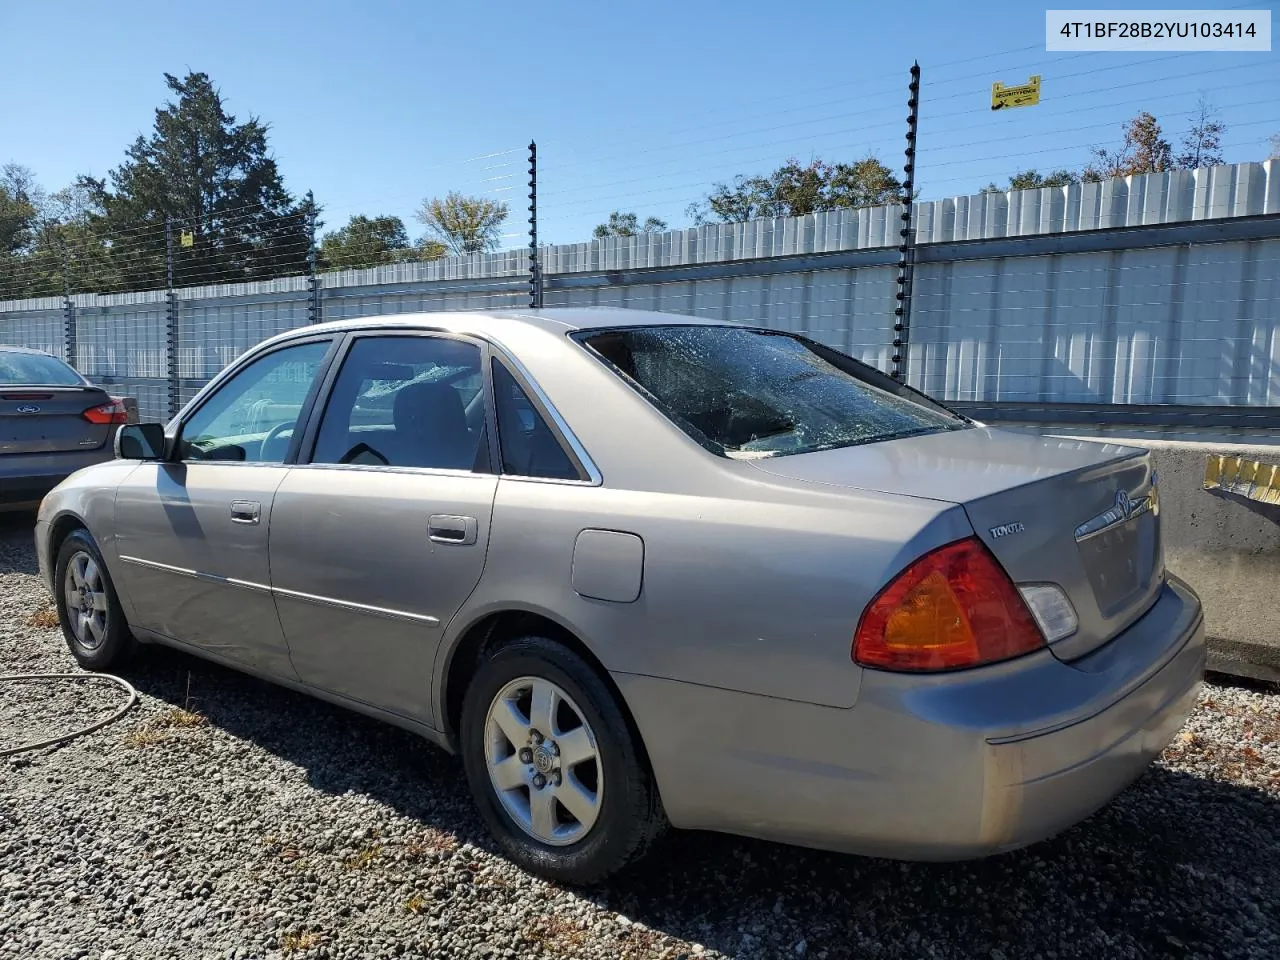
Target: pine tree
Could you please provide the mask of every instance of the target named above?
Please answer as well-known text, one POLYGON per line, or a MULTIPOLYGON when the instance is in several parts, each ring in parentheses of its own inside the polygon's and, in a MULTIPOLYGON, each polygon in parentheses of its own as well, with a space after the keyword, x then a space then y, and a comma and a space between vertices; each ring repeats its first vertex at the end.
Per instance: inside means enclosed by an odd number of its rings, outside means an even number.
POLYGON ((181 79, 165 73, 165 81, 175 98, 156 111, 154 129, 149 137, 140 136, 127 151, 127 160, 110 174, 111 189, 104 189, 102 202, 113 258, 126 289, 154 287, 164 282, 165 219, 172 221, 176 284, 183 285, 262 279, 305 272, 309 241, 308 208, 298 204, 286 189, 267 143, 268 126, 254 117, 240 124, 224 108, 223 99, 206 74, 193 72, 181 79))

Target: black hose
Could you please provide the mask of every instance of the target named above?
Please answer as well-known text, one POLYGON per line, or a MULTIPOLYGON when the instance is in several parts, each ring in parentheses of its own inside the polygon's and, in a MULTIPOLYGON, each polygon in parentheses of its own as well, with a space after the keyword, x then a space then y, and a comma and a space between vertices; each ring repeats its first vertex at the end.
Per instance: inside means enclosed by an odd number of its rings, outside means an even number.
POLYGON ((98 673, 37 673, 26 674, 0 675, 0 681, 26 682, 46 680, 105 681, 119 685, 128 695, 128 699, 124 706, 111 715, 88 726, 63 735, 14 747, 0 748, 0 757, 5 757, 24 752, 60 744, 91 733, 124 716, 139 701, 136 689, 124 679, 114 675, 98 673))

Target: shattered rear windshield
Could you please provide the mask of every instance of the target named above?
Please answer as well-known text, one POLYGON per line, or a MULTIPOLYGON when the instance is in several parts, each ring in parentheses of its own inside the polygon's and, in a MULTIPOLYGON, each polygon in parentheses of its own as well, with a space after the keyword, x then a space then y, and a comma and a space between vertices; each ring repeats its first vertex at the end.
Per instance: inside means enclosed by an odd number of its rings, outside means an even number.
POLYGON ((633 384, 664 414, 700 444, 717 454, 741 460, 817 451, 967 427, 969 422, 890 380, 887 376, 823 346, 786 334, 757 329, 707 325, 673 325, 583 332, 576 337, 633 384))

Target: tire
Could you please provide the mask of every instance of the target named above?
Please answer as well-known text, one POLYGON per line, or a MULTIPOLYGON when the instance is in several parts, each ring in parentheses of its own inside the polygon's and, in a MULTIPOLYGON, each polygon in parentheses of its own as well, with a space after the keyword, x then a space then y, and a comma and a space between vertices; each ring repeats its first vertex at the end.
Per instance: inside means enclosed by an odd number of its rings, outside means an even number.
POLYGON ((136 644, 125 621, 119 599, 101 554, 92 537, 86 530, 78 529, 69 534, 60 545, 55 562, 54 595, 60 624, 70 652, 82 668, 94 671, 105 671, 124 664, 135 652, 136 644), (80 582, 90 589, 81 589, 80 582))
POLYGON ((530 635, 500 646, 482 662, 465 693, 460 726, 460 751, 469 785, 483 818, 505 855, 525 870, 576 886, 596 883, 641 857, 667 825, 651 772, 618 702, 596 672, 570 649, 550 639, 530 635), (552 721, 535 719, 531 683, 560 691, 551 701, 560 703, 552 721), (521 746, 513 742, 532 725, 545 737, 540 744, 534 736, 521 746), (551 794, 554 831, 548 831, 546 796, 551 794), (589 747, 595 751, 593 759, 581 760, 589 747), (518 785, 501 790, 498 781, 518 785), (534 801, 543 815, 535 820, 534 801), (546 769, 541 788, 537 778, 546 769))

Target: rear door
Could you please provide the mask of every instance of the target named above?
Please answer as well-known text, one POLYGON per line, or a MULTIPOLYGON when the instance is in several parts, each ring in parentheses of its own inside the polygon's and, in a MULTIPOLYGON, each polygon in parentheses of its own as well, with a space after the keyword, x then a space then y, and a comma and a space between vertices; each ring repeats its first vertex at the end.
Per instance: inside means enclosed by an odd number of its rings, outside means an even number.
POLYGON ((432 724, 430 681, 440 634, 477 584, 483 571, 497 478, 491 470, 488 391, 483 372, 484 349, 477 342, 443 335, 367 334, 353 338, 328 391, 328 399, 303 444, 313 452, 289 472, 275 493, 270 536, 272 587, 296 672, 305 683, 408 717, 432 724))
POLYGON ((85 413, 112 401, 106 392, 90 384, 70 366, 58 358, 33 351, 0 348, 0 454, 41 454, 99 449, 106 443, 112 431, 110 417, 85 413))

